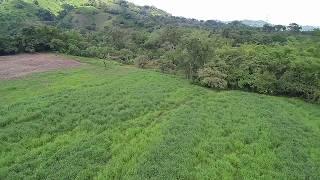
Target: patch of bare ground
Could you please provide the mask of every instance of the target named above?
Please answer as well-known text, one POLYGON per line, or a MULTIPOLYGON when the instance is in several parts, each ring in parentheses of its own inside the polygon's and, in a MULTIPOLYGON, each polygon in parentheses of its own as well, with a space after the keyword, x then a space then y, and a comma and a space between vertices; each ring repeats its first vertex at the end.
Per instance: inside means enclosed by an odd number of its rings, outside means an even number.
POLYGON ((50 71, 60 69, 71 68, 80 66, 81 64, 80 62, 70 59, 55 54, 45 53, 38 53, 36 54, 24 54, 8 56, 0 56, 0 79, 13 79, 25 76, 33 73, 50 71))

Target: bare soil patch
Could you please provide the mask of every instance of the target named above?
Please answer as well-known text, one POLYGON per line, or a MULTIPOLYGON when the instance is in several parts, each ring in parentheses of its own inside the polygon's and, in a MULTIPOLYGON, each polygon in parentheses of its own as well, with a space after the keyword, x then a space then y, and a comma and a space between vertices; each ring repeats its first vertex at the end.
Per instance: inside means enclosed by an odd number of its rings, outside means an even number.
POLYGON ((58 55, 46 53, 46 54, 40 53, 42 54, 24 54, 9 56, 0 56, 0 79, 12 79, 17 78, 38 72, 43 72, 60 69, 64 68, 68 68, 77 67, 81 65, 81 63, 77 61, 69 59, 66 58, 58 55))

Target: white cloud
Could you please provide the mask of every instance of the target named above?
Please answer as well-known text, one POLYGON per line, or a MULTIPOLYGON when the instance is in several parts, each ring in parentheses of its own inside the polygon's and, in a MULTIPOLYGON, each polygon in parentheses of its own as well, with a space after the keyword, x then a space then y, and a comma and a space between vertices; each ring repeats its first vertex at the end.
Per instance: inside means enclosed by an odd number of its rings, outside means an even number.
POLYGON ((195 1, 177 0, 128 0, 131 2, 141 5, 152 5, 168 12, 176 16, 180 16, 205 20, 212 19, 227 21, 232 20, 241 20, 245 19, 258 20, 264 20, 274 24, 288 24, 292 22, 295 22, 302 25, 320 25, 320 0, 199 0, 195 1))

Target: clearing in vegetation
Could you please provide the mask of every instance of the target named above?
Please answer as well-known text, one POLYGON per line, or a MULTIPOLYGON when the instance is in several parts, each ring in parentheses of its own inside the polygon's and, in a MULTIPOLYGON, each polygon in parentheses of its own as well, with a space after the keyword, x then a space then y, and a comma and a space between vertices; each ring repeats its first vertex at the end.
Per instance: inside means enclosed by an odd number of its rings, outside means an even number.
POLYGON ((0 79, 10 79, 19 77, 27 75, 33 73, 37 72, 41 72, 58 69, 65 68, 78 67, 76 66, 82 65, 78 62, 73 60, 66 60, 66 58, 52 54, 20 54, 22 55, 10 56, 0 56, 0 79))
MULTIPOLYGON (((20 79, 0 80, 0 179, 150 179, 310 179, 320 178, 320 106, 292 98, 275 97, 237 91, 214 91, 194 85, 181 78, 152 71, 139 69, 110 62, 105 70, 103 62, 95 59, 77 58, 83 65, 77 68, 39 73, 20 79)), ((14 59, 22 56, 13 56, 14 59)))

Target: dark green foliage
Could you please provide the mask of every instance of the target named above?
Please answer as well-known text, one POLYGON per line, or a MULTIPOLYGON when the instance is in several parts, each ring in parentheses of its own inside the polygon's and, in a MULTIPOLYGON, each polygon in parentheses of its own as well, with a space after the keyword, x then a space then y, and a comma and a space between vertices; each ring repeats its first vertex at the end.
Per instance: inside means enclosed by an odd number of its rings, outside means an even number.
MULTIPOLYGON (((46 27, 31 27, 22 29, 21 33, 17 35, 17 40, 19 43, 19 47, 21 52, 33 52, 50 51, 53 45, 51 44, 52 40, 57 38, 59 37, 61 32, 58 29, 44 26, 46 27)), ((54 48, 58 48, 56 45, 54 48)))
POLYGON ((18 9, 24 9, 26 5, 26 3, 21 0, 22 1, 17 1, 17 2, 14 7, 18 9))
POLYGON ((43 9, 39 9, 37 13, 37 16, 41 19, 39 20, 46 21, 53 21, 55 18, 54 14, 52 13, 48 10, 43 9))
POLYGON ((255 91, 260 93, 293 96, 302 97, 308 100, 316 102, 319 98, 318 93, 320 86, 319 72, 320 66, 319 60, 314 58, 300 57, 293 54, 288 54, 288 49, 277 46, 273 48, 262 46, 243 46, 239 48, 228 48, 218 51, 216 58, 213 62, 220 69, 227 74, 227 81, 230 88, 241 89, 245 89, 251 91, 255 91))
POLYGON ((125 48, 126 44, 127 43, 125 38, 127 34, 125 33, 127 32, 119 28, 113 28, 109 31, 106 32, 110 35, 110 40, 114 45, 117 49, 121 49, 125 48))
POLYGON ((281 31, 286 31, 287 27, 283 25, 275 25, 274 27, 276 31, 280 32, 281 31))
POLYGON ((58 16, 58 19, 62 19, 66 16, 73 10, 75 9, 75 7, 71 5, 67 4, 63 4, 62 7, 63 8, 60 12, 58 16))
POLYGON ((0 37, 0 55, 15 54, 18 52, 19 52, 18 45, 17 43, 13 37, 8 36, 6 37, 0 37))
POLYGON ((272 32, 276 30, 277 29, 273 26, 269 24, 265 24, 263 27, 263 31, 268 32, 272 32))
POLYGON ((64 41, 60 39, 52 39, 50 42, 50 49, 54 51, 59 51, 64 52, 66 47, 66 45, 64 41))

